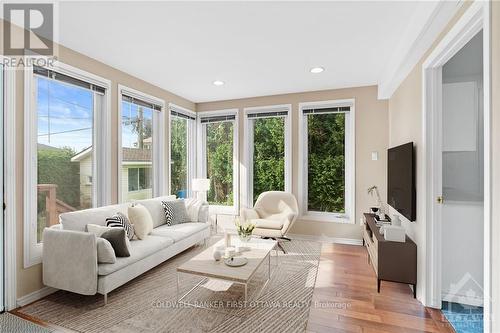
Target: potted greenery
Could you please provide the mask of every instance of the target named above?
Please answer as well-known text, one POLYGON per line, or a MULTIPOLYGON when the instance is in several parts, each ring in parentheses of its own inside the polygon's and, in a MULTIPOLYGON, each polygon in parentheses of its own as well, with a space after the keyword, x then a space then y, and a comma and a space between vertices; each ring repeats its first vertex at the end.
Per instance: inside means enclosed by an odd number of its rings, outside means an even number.
POLYGON ((252 235, 252 233, 256 226, 252 223, 249 223, 241 224, 239 219, 236 219, 235 222, 236 229, 239 237, 241 241, 245 242, 249 241, 252 235))
POLYGON ((369 187, 367 191, 370 196, 371 194, 372 198, 375 194, 377 198, 378 207, 371 207, 372 212, 376 214, 379 210, 382 211, 382 201, 379 192, 378 188, 375 184, 374 186, 369 187))

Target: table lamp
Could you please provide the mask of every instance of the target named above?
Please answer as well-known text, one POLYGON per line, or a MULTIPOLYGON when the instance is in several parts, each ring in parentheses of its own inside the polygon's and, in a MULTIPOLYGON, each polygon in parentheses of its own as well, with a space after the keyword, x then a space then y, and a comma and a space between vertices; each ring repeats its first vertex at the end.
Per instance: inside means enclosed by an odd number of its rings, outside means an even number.
POLYGON ((192 188, 193 192, 196 192, 196 195, 197 199, 202 201, 203 202, 207 202, 207 192, 209 191, 210 187, 210 179, 196 178, 192 180, 192 188))

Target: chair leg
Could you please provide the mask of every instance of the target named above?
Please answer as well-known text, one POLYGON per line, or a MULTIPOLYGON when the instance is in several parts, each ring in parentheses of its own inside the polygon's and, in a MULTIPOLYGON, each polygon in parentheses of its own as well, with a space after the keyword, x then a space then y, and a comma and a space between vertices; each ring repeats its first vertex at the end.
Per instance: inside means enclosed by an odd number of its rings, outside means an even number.
POLYGON ((104 305, 107 305, 108 301, 108 294, 106 293, 102 296, 104 296, 104 305))
POLYGON ((280 242, 278 240, 277 245, 277 246, 281 249, 284 254, 286 254, 286 251, 280 242))
POLYGON ((288 241, 291 241, 291 239, 287 237, 283 236, 281 237, 280 238, 280 239, 288 241))

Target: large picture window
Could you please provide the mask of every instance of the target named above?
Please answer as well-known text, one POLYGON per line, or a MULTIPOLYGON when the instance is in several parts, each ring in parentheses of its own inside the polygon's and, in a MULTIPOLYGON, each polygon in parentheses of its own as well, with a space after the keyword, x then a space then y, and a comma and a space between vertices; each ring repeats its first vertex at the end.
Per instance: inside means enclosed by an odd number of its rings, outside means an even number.
POLYGON ((208 194, 208 202, 213 208, 222 212, 235 213, 238 211, 238 180, 237 131, 238 127, 236 110, 226 112, 209 112, 199 117, 201 142, 201 152, 200 156, 201 176, 210 179, 210 190, 208 194))
POLYGON ((180 198, 186 198, 191 196, 191 182, 194 177, 195 171, 195 148, 196 118, 193 112, 171 104, 170 109, 170 194, 174 194, 180 198))
POLYGON ((161 159, 159 155, 163 151, 158 147, 160 144, 159 131, 162 126, 158 124, 163 107, 163 102, 150 97, 128 88, 121 87, 120 113, 121 119, 121 148, 119 173, 120 181, 120 202, 127 202, 150 198, 159 195, 161 191, 162 180, 159 180, 161 173, 161 167, 159 163, 161 159))
POLYGON ((301 105, 301 150, 304 162, 302 166, 301 178, 304 191, 301 202, 303 214, 313 218, 342 222, 354 222, 353 210, 354 196, 354 108, 353 101, 340 101, 329 103, 314 103, 301 105))
POLYGON ((98 132, 98 125, 104 117, 105 109, 105 95, 108 88, 105 83, 99 86, 91 77, 88 82, 81 72, 75 73, 65 70, 58 71, 35 66, 26 76, 27 92, 32 98, 26 109, 25 118, 26 126, 25 159, 27 163, 25 169, 26 212, 27 224, 25 242, 31 246, 26 250, 29 254, 25 256, 26 265, 38 262, 41 249, 35 249, 37 244, 41 244, 43 228, 59 223, 59 214, 93 207, 104 202, 96 194, 98 189, 95 180, 102 176, 96 162, 97 150, 101 152, 105 144, 98 132), (27 161, 37 161, 33 165, 27 161))
POLYGON ((250 208, 254 204, 258 196, 265 191, 291 191, 291 179, 290 121, 289 114, 291 109, 291 105, 279 105, 275 106, 252 108, 245 109, 246 149, 247 190, 245 192, 247 196, 247 204, 250 208))

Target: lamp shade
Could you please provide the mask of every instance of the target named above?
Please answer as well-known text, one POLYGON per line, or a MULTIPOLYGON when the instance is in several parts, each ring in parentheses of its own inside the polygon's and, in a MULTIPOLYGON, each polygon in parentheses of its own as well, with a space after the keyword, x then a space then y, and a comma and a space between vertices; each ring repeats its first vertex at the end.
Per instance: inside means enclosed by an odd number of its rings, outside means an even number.
POLYGON ((208 179, 196 178, 192 180, 192 190, 196 192, 202 192, 209 191, 210 187, 210 180, 208 179))

